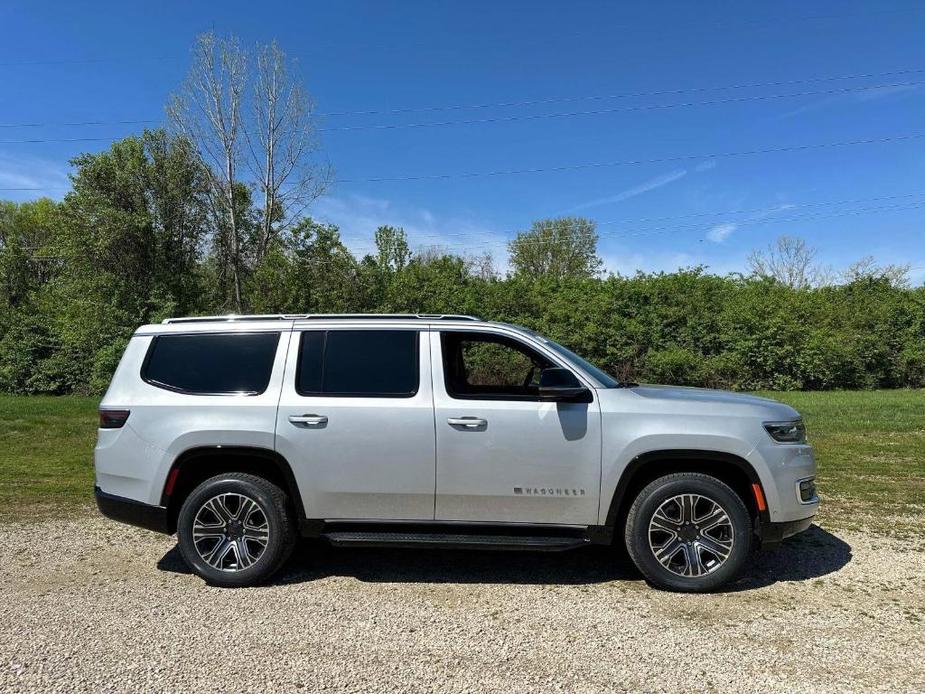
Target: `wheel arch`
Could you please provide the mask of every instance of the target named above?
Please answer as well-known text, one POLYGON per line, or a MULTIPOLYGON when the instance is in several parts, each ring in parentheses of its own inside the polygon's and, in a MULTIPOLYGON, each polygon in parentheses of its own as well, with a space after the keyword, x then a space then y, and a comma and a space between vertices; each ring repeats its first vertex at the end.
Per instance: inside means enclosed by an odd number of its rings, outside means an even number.
POLYGON ((260 447, 214 445, 191 448, 180 454, 173 462, 166 478, 161 498, 161 505, 167 509, 168 532, 175 532, 180 508, 184 500, 197 485, 210 477, 227 472, 242 472, 256 475, 276 484, 286 492, 298 523, 302 525, 305 521, 305 514, 300 491, 290 464, 278 451, 260 447))
POLYGON ((770 519, 764 498, 764 488, 756 470, 746 459, 728 452, 705 450, 656 450, 637 455, 624 469, 611 499, 604 526, 612 533, 622 528, 630 505, 638 492, 650 482, 659 477, 678 472, 698 472, 714 476, 727 484, 742 498, 752 517, 757 519, 761 525, 768 523, 770 519), (756 484, 761 492, 763 509, 759 504, 754 488, 756 484))

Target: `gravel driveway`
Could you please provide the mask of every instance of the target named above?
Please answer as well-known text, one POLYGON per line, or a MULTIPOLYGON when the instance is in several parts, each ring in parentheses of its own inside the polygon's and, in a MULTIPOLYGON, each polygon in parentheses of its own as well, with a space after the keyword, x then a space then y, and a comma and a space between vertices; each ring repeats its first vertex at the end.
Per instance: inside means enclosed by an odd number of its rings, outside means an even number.
POLYGON ((869 534, 830 533, 816 526, 775 553, 761 555, 748 575, 726 594, 689 596, 658 592, 646 586, 625 560, 599 549, 559 554, 337 549, 306 543, 272 586, 228 591, 208 587, 186 571, 173 540, 92 517, 61 524, 0 525, 0 691, 157 691, 564 692, 695 690, 744 691, 925 690, 925 549, 869 534))

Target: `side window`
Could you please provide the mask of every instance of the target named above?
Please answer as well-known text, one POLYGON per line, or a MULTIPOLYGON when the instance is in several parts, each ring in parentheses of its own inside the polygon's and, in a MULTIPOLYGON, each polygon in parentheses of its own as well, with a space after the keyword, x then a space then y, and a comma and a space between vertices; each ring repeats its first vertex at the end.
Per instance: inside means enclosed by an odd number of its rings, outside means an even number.
POLYGON ((539 375, 542 370, 555 365, 547 358, 515 340, 491 333, 443 332, 441 337, 445 383, 448 394, 457 398, 514 399, 535 399, 538 394, 539 375))
POLYGON ((151 385, 188 394, 209 395, 226 395, 231 394, 256 395, 265 391, 268 385, 279 340, 279 333, 213 333, 209 334, 164 335, 154 337, 142 368, 142 378, 151 385))
POLYGON ((419 385, 419 332, 407 330, 333 330, 329 331, 306 331, 302 333, 296 382, 297 392, 302 395, 328 396, 411 397, 417 393, 419 385))

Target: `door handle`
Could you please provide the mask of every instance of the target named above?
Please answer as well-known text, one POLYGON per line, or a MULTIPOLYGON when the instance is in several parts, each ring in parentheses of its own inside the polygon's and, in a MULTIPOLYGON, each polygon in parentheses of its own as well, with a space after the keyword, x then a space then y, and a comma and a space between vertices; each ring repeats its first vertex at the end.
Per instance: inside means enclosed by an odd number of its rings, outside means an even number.
POLYGON ((460 417, 456 418, 452 417, 447 419, 448 425, 462 427, 469 429, 479 429, 487 426, 487 420, 482 418, 465 416, 467 417, 460 417))
POLYGON ((307 414, 305 415, 290 415, 288 418, 289 422, 295 425, 318 426, 323 426, 327 424, 328 420, 327 416, 312 414, 307 414))

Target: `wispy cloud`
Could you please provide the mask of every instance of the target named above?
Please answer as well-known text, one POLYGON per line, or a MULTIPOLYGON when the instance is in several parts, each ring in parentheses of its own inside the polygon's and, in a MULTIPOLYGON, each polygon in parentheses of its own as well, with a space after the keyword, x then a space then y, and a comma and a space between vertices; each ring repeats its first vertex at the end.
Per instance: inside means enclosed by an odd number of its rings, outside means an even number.
POLYGON ((907 84, 899 84, 880 87, 875 89, 866 90, 853 94, 853 100, 863 102, 876 100, 895 95, 917 90, 918 86, 907 84))
POLYGON ((0 152, 0 188, 13 188, 36 189, 17 191, 0 191, 0 197, 19 200, 32 199, 46 196, 56 198, 62 197, 69 187, 68 168, 60 162, 17 153, 0 152))
POLYGON ((659 188, 685 177, 689 172, 685 169, 679 169, 648 180, 640 184, 624 190, 614 195, 595 199, 577 205, 570 209, 570 211, 577 211, 609 204, 617 203, 659 188))
POLYGON ((785 119, 835 106, 842 105, 853 102, 858 103, 871 102, 890 97, 909 93, 917 90, 919 86, 908 84, 898 84, 896 85, 889 85, 841 95, 829 96, 823 99, 802 105, 781 114, 780 118, 785 119))
POLYGON ((738 225, 734 223, 724 223, 712 227, 707 234, 707 239, 715 243, 723 243, 731 234, 735 232, 738 227, 738 225))
POLYGON ((315 204, 312 216, 319 221, 333 223, 339 227, 343 242, 356 254, 360 256, 374 251, 373 241, 375 229, 382 225, 388 225, 404 228, 412 249, 436 246, 461 255, 490 253, 502 270, 506 259, 507 238, 504 233, 471 219, 438 216, 426 208, 399 205, 388 200, 357 195, 349 195, 340 197, 324 197, 315 204))

